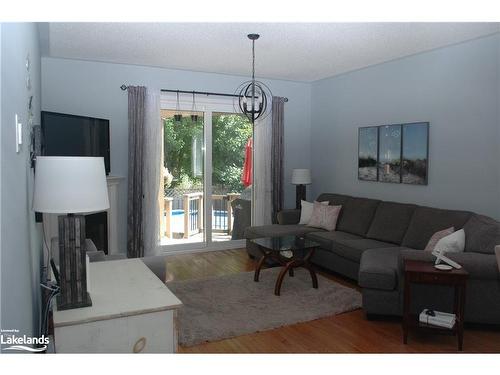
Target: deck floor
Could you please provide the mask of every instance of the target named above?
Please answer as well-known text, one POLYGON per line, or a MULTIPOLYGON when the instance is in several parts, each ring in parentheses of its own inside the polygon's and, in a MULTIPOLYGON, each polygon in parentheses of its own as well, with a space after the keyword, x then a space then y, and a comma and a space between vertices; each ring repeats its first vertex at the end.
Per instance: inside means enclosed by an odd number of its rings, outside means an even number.
MULTIPOLYGON (((182 238, 169 238, 164 235, 161 239, 161 245, 174 245, 185 244, 204 243, 204 233, 198 233, 193 235, 186 239, 182 238)), ((212 241, 217 242, 230 241, 232 236, 226 233, 212 232, 212 241)), ((177 235, 182 236, 182 232, 177 235)))
MULTIPOLYGON (((194 234, 187 238, 183 238, 184 226, 184 214, 177 214, 171 216, 171 224, 172 238, 163 235, 161 239, 161 246, 170 245, 190 244, 199 243, 203 243, 205 234, 203 232, 194 234)), ((217 228, 212 230, 212 241, 214 242, 231 241, 231 235, 227 233, 227 219, 226 217, 220 217, 212 214, 212 223, 216 225, 217 228), (217 229, 218 227, 225 228, 226 230, 217 229)), ((165 221, 163 221, 162 233, 165 234, 165 221)))

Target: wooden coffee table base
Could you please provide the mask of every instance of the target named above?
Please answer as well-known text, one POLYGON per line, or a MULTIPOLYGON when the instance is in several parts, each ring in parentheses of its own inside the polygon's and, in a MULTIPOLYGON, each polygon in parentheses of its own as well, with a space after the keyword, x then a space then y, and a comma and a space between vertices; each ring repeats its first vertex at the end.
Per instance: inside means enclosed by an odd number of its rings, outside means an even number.
POLYGON ((312 281, 313 288, 318 289, 318 283, 317 276, 309 261, 314 253, 314 249, 310 249, 303 258, 286 258, 280 255, 279 252, 266 250, 260 247, 260 249, 263 255, 259 261, 255 271, 254 278, 255 283, 259 281, 260 271, 267 259, 271 259, 276 261, 283 267, 278 276, 275 286, 275 290, 274 294, 278 296, 280 295, 281 286, 284 278, 288 272, 291 278, 294 276, 294 268, 304 268, 309 271, 312 281))

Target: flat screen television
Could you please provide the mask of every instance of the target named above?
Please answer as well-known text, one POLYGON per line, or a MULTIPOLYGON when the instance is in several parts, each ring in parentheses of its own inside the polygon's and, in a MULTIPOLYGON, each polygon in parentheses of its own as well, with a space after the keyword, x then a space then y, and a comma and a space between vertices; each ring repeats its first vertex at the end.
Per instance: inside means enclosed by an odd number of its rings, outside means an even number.
POLYGON ((42 155, 47 156, 95 156, 104 158, 106 174, 110 174, 110 151, 109 128, 109 120, 61 113, 42 111, 41 116, 42 144, 42 155))

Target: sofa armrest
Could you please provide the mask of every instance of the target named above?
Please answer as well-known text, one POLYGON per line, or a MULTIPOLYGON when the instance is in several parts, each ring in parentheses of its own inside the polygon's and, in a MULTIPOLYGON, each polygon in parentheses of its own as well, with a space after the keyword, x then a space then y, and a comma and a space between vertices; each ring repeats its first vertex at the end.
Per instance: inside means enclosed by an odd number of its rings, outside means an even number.
MULTIPOLYGON (((459 264, 468 272, 470 277, 474 279, 497 280, 500 277, 497 263, 499 255, 476 253, 478 252, 460 252, 456 253, 450 252, 445 255, 459 264)), ((400 268, 401 272, 403 272, 403 260, 420 260, 434 263, 436 258, 432 254, 432 253, 421 250, 415 250, 405 249, 401 251, 400 261, 401 259, 400 268)))
POLYGON ((433 254, 429 251, 410 249, 403 249, 400 253, 400 257, 401 261, 408 260, 414 260, 430 262, 434 262, 436 258, 432 255, 433 254))
POLYGON ((467 252, 451 253, 446 253, 446 256, 461 265, 469 274, 470 278, 474 279, 491 280, 498 280, 500 276, 498 270, 496 258, 494 254, 486 254, 474 252, 467 252))
POLYGON ((500 245, 496 245, 498 246, 495 246, 495 251, 497 263, 497 265, 500 273, 500 245))
POLYGON ((300 220, 300 209, 286 209, 279 212, 278 211, 277 217, 278 223, 284 225, 298 224, 300 220))

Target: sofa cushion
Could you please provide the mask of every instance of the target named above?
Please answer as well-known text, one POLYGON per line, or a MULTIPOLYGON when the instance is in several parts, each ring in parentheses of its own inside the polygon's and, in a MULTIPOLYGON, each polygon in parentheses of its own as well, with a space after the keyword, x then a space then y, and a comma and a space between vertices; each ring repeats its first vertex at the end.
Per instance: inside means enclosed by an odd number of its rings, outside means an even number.
POLYGON ((371 239, 340 239, 336 240, 333 240, 331 251, 335 253, 340 256, 359 263, 361 259, 363 252, 369 249, 397 247, 393 244, 375 240, 371 239))
POLYGON ((363 236, 365 236, 368 231, 377 207, 380 201, 366 198, 351 198, 342 205, 342 211, 337 226, 338 230, 363 236))
POLYGON ((489 254, 493 254, 495 246, 500 244, 500 223, 493 219, 486 216, 476 214, 472 214, 471 218, 466 223, 463 228, 465 232, 465 252, 476 252, 489 254))
POLYGON ((405 204, 393 202, 380 202, 376 210, 374 217, 367 234, 367 237, 378 240, 398 244, 400 244, 407 230, 414 211, 418 206, 411 204, 405 204))
POLYGON ((458 263, 469 273, 469 279, 488 280, 500 280, 500 274, 497 265, 496 256, 493 254, 485 254, 469 252, 467 253, 464 252, 460 253, 447 253, 446 256, 458 263))
POLYGON ((277 237, 291 235, 302 235, 306 233, 312 232, 323 231, 320 229, 297 224, 293 225, 288 225, 272 224, 274 225, 269 225, 249 227, 245 230, 244 234, 245 238, 250 239, 268 237, 277 237))
POLYGON ((279 211, 277 214, 277 220, 278 224, 287 225, 294 224, 298 224, 300 220, 301 213, 301 209, 286 209, 279 211))
POLYGON ((398 262, 401 249, 402 248, 397 247, 393 248, 367 249, 363 254, 361 259, 358 280, 359 285, 364 288, 387 290, 393 290, 397 287, 398 262))
POLYGON ((414 212, 408 228, 402 242, 402 246, 417 249, 424 249, 432 236, 436 232, 453 226, 457 230, 462 228, 471 215, 471 212, 439 209, 421 206, 416 208, 414 212))
MULTIPOLYGON (((328 201, 330 205, 338 206, 339 205, 344 207, 345 203, 353 198, 347 195, 328 193, 324 193, 319 195, 316 201, 321 202, 328 201)), ((337 223, 341 218, 343 216, 344 210, 343 208, 340 212, 337 223)))
POLYGON ((359 239, 363 239, 362 237, 352 234, 346 232, 336 231, 326 231, 322 232, 314 232, 305 234, 307 238, 319 243, 323 249, 327 250, 331 250, 334 240, 359 239))
POLYGON ((403 263, 401 263, 405 260, 414 260, 430 262, 434 262, 436 258, 431 252, 430 252, 419 250, 409 248, 405 248, 400 251, 400 265, 402 270, 403 268, 403 263))
POLYGON ((347 195, 328 193, 322 193, 324 194, 320 194, 316 200, 317 201, 319 202, 328 201, 330 205, 342 205, 342 206, 349 200, 353 198, 347 195))

